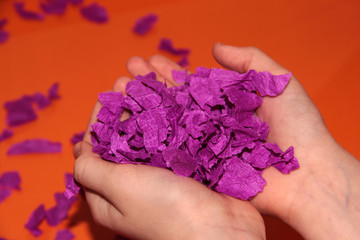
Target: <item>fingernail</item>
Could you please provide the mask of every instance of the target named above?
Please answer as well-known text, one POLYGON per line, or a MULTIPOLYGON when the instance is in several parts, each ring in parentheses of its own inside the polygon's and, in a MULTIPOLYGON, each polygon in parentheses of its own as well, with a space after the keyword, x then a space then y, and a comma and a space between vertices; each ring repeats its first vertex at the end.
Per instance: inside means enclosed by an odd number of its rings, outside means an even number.
POLYGON ((75 159, 76 157, 77 159, 80 154, 80 148, 76 153, 75 159))
POLYGON ((73 153, 75 159, 79 157, 81 150, 81 142, 78 143, 74 146, 73 153))

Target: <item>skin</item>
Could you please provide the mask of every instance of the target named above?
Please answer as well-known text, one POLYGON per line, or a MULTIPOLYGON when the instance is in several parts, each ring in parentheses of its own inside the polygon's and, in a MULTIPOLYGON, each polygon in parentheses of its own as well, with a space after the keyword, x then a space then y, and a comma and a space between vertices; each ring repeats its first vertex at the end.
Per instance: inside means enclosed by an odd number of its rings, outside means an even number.
MULTIPOLYGON (((294 228, 306 239, 354 239, 359 236, 360 216, 360 162, 339 146, 329 133, 319 112, 297 79, 293 75, 283 94, 276 97, 265 97, 262 106, 256 111, 259 118, 269 124, 270 130, 268 138, 269 142, 276 142, 283 150, 293 145, 301 168, 287 175, 282 174, 273 168, 267 168, 262 175, 268 182, 264 190, 249 202, 236 199, 212 191, 195 180, 178 176, 167 170, 148 166, 123 164, 119 165, 105 161, 91 151, 92 147, 90 139, 89 127, 82 142, 76 145, 74 149, 75 160, 74 173, 75 179, 84 187, 85 195, 94 218, 97 222, 127 237, 134 239, 265 239, 265 228, 260 212, 278 217, 294 228)), ((213 47, 213 56, 223 67, 243 73, 251 69, 279 74, 288 73, 286 69, 282 67, 258 49, 251 47, 236 47, 218 44, 213 47)), ((162 56, 156 55, 147 60, 139 57, 133 57, 128 61, 127 68, 131 75, 145 74, 154 71, 160 81, 165 81, 170 86, 175 85, 171 75, 171 69, 181 69, 177 64, 162 56)), ((122 77, 114 83, 113 91, 124 91, 126 84, 132 78, 122 77)), ((96 121, 96 114, 101 106, 97 103, 90 118, 89 126, 96 121)))
MULTIPOLYGON (((292 145, 295 149, 295 154, 299 161, 301 168, 287 175, 281 174, 272 167, 265 170, 263 176, 268 183, 262 192, 251 201, 262 213, 274 215, 280 218, 294 228, 306 239, 354 239, 360 235, 359 227, 360 223, 360 162, 340 146, 330 134, 318 110, 298 80, 293 75, 283 94, 275 98, 265 97, 262 106, 258 109, 257 113, 261 120, 269 123, 270 131, 268 137, 268 141, 277 143, 283 150, 292 145)), ((251 69, 255 69, 259 71, 268 71, 274 74, 281 74, 289 72, 259 50, 255 48, 240 48, 218 44, 213 49, 214 58, 223 66, 239 72, 245 72, 251 69)))

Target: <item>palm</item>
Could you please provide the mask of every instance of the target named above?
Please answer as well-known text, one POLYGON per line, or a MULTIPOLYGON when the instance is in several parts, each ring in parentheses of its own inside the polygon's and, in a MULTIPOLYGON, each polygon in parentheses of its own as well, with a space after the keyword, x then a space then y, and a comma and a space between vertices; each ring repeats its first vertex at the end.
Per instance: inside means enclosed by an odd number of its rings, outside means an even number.
MULTIPOLYGON (((252 202, 261 212, 277 216, 287 222, 291 222, 291 217, 294 215, 295 209, 302 209, 296 204, 302 204, 298 198, 298 194, 309 192, 309 188, 314 188, 314 183, 318 182, 318 176, 328 182, 332 166, 329 160, 331 153, 324 153, 322 149, 331 149, 336 152, 339 148, 330 135, 319 112, 301 85, 293 75, 283 94, 274 98, 270 97, 265 97, 262 105, 257 111, 259 118, 269 124, 270 128, 268 137, 268 141, 275 142, 284 150, 293 145, 295 149, 295 155, 298 159, 300 164, 300 169, 293 172, 288 175, 282 174, 273 168, 269 168, 264 171, 263 176, 267 181, 264 191, 255 197, 252 202), (317 174, 316 178, 313 174, 315 170, 317 174)), ((289 72, 259 50, 252 48, 241 48, 219 45, 214 46, 214 56, 219 63, 228 68, 241 72, 245 72, 251 69, 259 71, 268 71, 274 74, 283 74, 289 72)))
POLYGON ((281 211, 284 215, 291 209, 284 209, 282 205, 282 209, 275 209, 278 202, 285 199, 291 202, 296 198, 296 191, 294 189, 300 190, 300 186, 303 182, 304 176, 308 174, 312 159, 308 154, 316 151, 313 149, 320 145, 329 134, 327 130, 320 114, 298 81, 293 76, 289 84, 285 90, 280 96, 273 98, 265 98, 262 106, 258 109, 257 113, 261 120, 267 122, 270 127, 268 138, 268 142, 275 142, 284 150, 293 145, 295 149, 295 155, 298 159, 300 163, 300 169, 288 175, 281 174, 272 168, 266 169, 263 175, 271 187, 265 187, 264 191, 255 198, 253 202, 258 208, 267 213, 272 214, 276 214, 281 211))

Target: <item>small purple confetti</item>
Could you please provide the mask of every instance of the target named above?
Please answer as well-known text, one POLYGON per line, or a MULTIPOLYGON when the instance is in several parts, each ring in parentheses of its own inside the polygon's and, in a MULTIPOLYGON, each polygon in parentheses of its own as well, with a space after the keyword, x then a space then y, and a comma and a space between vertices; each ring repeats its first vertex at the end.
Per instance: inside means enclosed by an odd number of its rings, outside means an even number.
POLYGON ((17 143, 13 145, 8 149, 7 154, 10 155, 16 155, 32 153, 60 153, 62 150, 62 146, 60 142, 52 142, 48 140, 44 139, 32 139, 30 140, 24 140, 23 142, 17 143))
POLYGON ((48 99, 44 94, 37 92, 39 93, 35 93, 32 97, 32 102, 35 102, 37 106, 37 107, 39 110, 44 108, 50 105, 51 101, 50 103, 49 97, 48 99))
POLYGON ((3 19, 1 19, 0 22, 0 43, 5 43, 7 40, 9 36, 9 33, 7 31, 3 30, 4 27, 7 23, 9 21, 5 18, 3 19))
POLYGON ((76 183, 74 178, 73 177, 69 180, 71 181, 67 180, 68 181, 66 187, 66 189, 64 195, 67 199, 71 199, 75 196, 77 195, 80 190, 80 186, 76 183))
POLYGON ((13 131, 12 131, 8 129, 4 129, 2 133, 0 133, 0 142, 13 136, 13 131))
POLYGON ((173 78, 177 83, 181 84, 185 82, 187 77, 187 70, 172 70, 172 74, 173 78))
POLYGON ((1 30, 0 31, 0 43, 5 43, 7 40, 9 36, 9 33, 7 31, 1 30))
POLYGON ((56 235, 55 240, 71 240, 75 238, 74 234, 69 230, 67 229, 63 229, 65 230, 58 230, 57 234, 56 235))
POLYGON ((8 172, 4 172, 0 177, 0 187, 11 189, 21 190, 20 189, 20 187, 21 179, 19 174, 18 171, 10 171, 8 172))
POLYGON ((188 54, 184 54, 181 59, 177 62, 180 66, 185 67, 189 66, 188 54))
POLYGON ((3 27, 8 23, 8 20, 5 18, 3 19, 1 19, 0 22, 0 30, 4 28, 3 27))
POLYGON ((26 10, 25 11, 24 4, 26 3, 22 2, 14 2, 14 7, 16 11, 19 15, 20 16, 25 19, 32 20, 43 20, 44 18, 44 16, 42 14, 26 10))
POLYGON ((1 203, 7 198, 11 195, 12 191, 9 189, 4 189, 0 188, 0 203, 1 203))
POLYGON ((32 105, 32 98, 28 96, 23 96, 22 98, 11 101, 5 102, 4 107, 6 108, 7 112, 6 120, 8 125, 11 126, 17 126, 31 121, 36 119, 38 117, 37 116, 32 105))
POLYGON ((158 16, 155 14, 151 14, 151 13, 138 19, 135 23, 134 28, 133 26, 133 31, 138 34, 143 35, 147 33, 153 26, 157 21, 158 20, 158 16))
POLYGON ((58 92, 59 90, 59 84, 57 83, 55 83, 49 88, 48 93, 48 98, 51 100, 55 99, 59 99, 60 97, 58 92))
POLYGON ((46 212, 45 216, 47 221, 50 226, 56 226, 63 220, 68 217, 68 212, 70 208, 77 199, 76 197, 69 199, 65 198, 64 193, 59 192, 54 194, 54 197, 56 201, 56 205, 48 210, 46 212))
POLYGON ((55 14, 60 15, 64 13, 66 9, 67 5, 67 0, 46 0, 39 3, 43 11, 48 14, 55 14))
POLYGON ((96 3, 92 3, 92 4, 85 6, 84 5, 81 9, 81 13, 83 16, 85 18, 90 21, 101 24, 102 23, 104 23, 108 21, 108 14, 106 8, 101 6, 100 5, 96 3))
POLYGON ((68 172, 64 174, 64 181, 66 187, 70 182, 71 182, 73 178, 73 174, 68 172))
POLYGON ((177 55, 185 55, 190 53, 190 50, 185 48, 174 48, 173 44, 171 39, 163 38, 160 42, 158 48, 160 50, 166 51, 172 54, 177 55))
POLYGON ((71 139, 71 143, 74 145, 77 143, 82 141, 85 133, 84 131, 83 131, 79 133, 75 133, 71 139))
POLYGON ((46 212, 43 204, 42 204, 36 208, 30 216, 26 224, 25 223, 25 228, 26 228, 36 237, 40 236, 42 233, 42 232, 38 227, 45 217, 46 212))

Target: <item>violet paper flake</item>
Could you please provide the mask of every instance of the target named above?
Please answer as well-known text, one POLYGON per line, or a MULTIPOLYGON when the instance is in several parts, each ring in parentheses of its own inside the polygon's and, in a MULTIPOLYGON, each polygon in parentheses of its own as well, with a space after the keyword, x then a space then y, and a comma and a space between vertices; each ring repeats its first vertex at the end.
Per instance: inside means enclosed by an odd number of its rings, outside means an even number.
POLYGON ((65 12, 67 5, 67 1, 69 0, 44 0, 39 3, 43 11, 48 14, 54 14, 61 15, 65 12))
POLYGON ((21 179, 19 174, 18 171, 7 171, 9 172, 4 172, 0 177, 0 188, 6 188, 11 189, 20 190, 20 187, 21 179))
POLYGON ((5 18, 3 19, 1 19, 0 22, 0 43, 5 43, 7 40, 9 36, 9 33, 7 31, 3 30, 4 27, 7 23, 9 21, 5 18))
POLYGON ((0 142, 9 138, 13 136, 13 131, 12 131, 8 129, 4 129, 0 134, 0 142))
POLYGON ((64 193, 64 195, 67 199, 71 199, 75 197, 73 196, 76 196, 80 190, 80 186, 76 183, 73 177, 69 178, 68 176, 67 179, 66 189, 64 193))
POLYGON ((170 53, 176 55, 185 55, 190 53, 190 50, 185 48, 176 48, 174 47, 171 39, 166 38, 162 38, 160 41, 159 46, 158 45, 159 50, 162 50, 170 53))
POLYGON ((0 177, 0 203, 10 196, 13 190, 20 190, 20 186, 21 180, 19 173, 16 171, 7 171, 9 172, 4 172, 0 177))
POLYGON ((54 83, 48 90, 48 99, 50 100, 59 99, 60 97, 59 92, 58 94, 59 89, 59 85, 58 83, 54 83))
POLYGON ((106 8, 103 7, 96 3, 92 3, 92 4, 85 6, 81 7, 81 9, 80 10, 83 17, 90 21, 101 24, 107 22, 109 18, 108 15, 106 8))
POLYGON ((69 199, 62 193, 54 193, 54 197, 56 201, 56 205, 48 210, 46 211, 45 216, 47 223, 51 226, 56 226, 63 220, 68 217, 68 212, 70 208, 77 199, 76 197, 69 199))
POLYGON ((2 30, 4 26, 8 23, 8 21, 5 17, 4 19, 1 19, 0 22, 0 30, 2 30))
POLYGON ((173 78, 176 82, 180 84, 185 83, 187 76, 187 70, 172 70, 172 74, 173 78))
POLYGON ((40 236, 42 233, 42 232, 38 227, 44 219, 46 213, 45 208, 43 204, 41 204, 33 211, 28 220, 26 224, 25 223, 25 228, 26 228, 36 237, 40 236))
POLYGON ((4 188, 0 188, 0 203, 1 203, 7 198, 11 195, 12 191, 10 189, 4 188))
POLYGON ((75 236, 70 230, 66 229, 62 230, 58 230, 56 234, 55 240, 71 240, 75 238, 75 236))
POLYGON ((77 143, 82 141, 85 133, 83 130, 82 132, 76 133, 74 134, 70 140, 73 145, 75 145, 77 143))
POLYGON ((0 29, 0 43, 5 43, 7 40, 9 36, 9 33, 6 31, 0 29))
POLYGON ((180 65, 180 66, 185 67, 189 66, 189 63, 188 54, 184 54, 180 60, 176 62, 180 65))
POLYGON ((16 155, 32 153, 60 153, 62 150, 62 146, 60 142, 52 142, 46 139, 32 139, 30 140, 25 140, 22 142, 14 144, 8 149, 7 154, 10 155, 16 155))
POLYGON ((36 107, 40 110, 43 109, 48 106, 51 104, 49 103, 51 103, 49 98, 48 98, 43 94, 39 92, 37 93, 35 93, 32 97, 32 102, 33 102, 38 106, 36 107))
POLYGON ((38 117, 37 116, 32 105, 32 98, 28 96, 23 96, 22 98, 11 101, 5 102, 4 105, 5 109, 7 110, 6 121, 9 126, 17 126, 34 120, 38 117))
POLYGON ((43 20, 44 18, 45 17, 41 14, 36 12, 30 11, 25 9, 24 2, 14 2, 14 7, 16 11, 19 15, 20 16, 25 19, 32 20, 43 20))
POLYGON ((215 190, 233 197, 241 199, 247 199, 251 196, 255 196, 259 192, 261 192, 267 182, 262 177, 260 171, 255 169, 251 166, 235 156, 225 162, 226 167, 222 177, 217 183, 215 187, 215 190))
POLYGON ((169 53, 177 56, 181 56, 181 59, 177 62, 180 66, 185 67, 189 66, 189 62, 188 55, 190 54, 190 50, 186 48, 176 48, 174 47, 171 39, 166 38, 162 38, 159 43, 158 48, 159 50, 168 52, 169 53))
MULTIPOLYGON (((165 85, 156 81, 154 72, 144 76, 138 76, 126 86, 127 96, 120 93, 100 93, 99 98, 103 105, 98 115, 98 121, 92 127, 91 133, 94 147, 93 151, 101 155, 103 159, 117 163, 143 164, 170 169, 176 174, 193 178, 214 190, 244 200, 250 199, 263 190, 266 182, 261 175, 263 169, 273 166, 283 173, 288 173, 298 168, 299 164, 294 154, 294 148, 290 147, 284 152, 274 143, 266 143, 266 139, 269 129, 268 125, 255 116, 255 111, 262 103, 262 96, 275 96, 281 94, 290 79, 290 74, 275 76, 267 72, 257 72, 253 70, 243 74, 228 70, 201 67, 196 69, 195 73, 188 75, 186 71, 173 71, 173 77, 177 81, 185 84, 167 89, 165 85), (132 112, 127 120, 118 122, 124 110, 132 112)), ((174 50, 170 41, 165 42, 162 47, 175 54, 187 54, 186 50, 174 50)), ((70 187, 68 192, 71 197, 74 191, 70 187)))
POLYGON ((158 20, 158 16, 156 14, 152 14, 150 13, 136 20, 135 24, 132 30, 136 33, 141 35, 145 35, 148 31, 150 31, 153 26, 157 21, 158 20))
POLYGON ((38 92, 30 96, 26 95, 22 96, 21 98, 5 102, 4 106, 7 111, 6 119, 8 126, 16 126, 24 124, 34 120, 38 117, 34 109, 33 104, 36 104, 38 111, 50 105, 51 101, 60 97, 58 93, 58 83, 54 83, 48 90, 48 96, 46 96, 42 93, 38 92))

